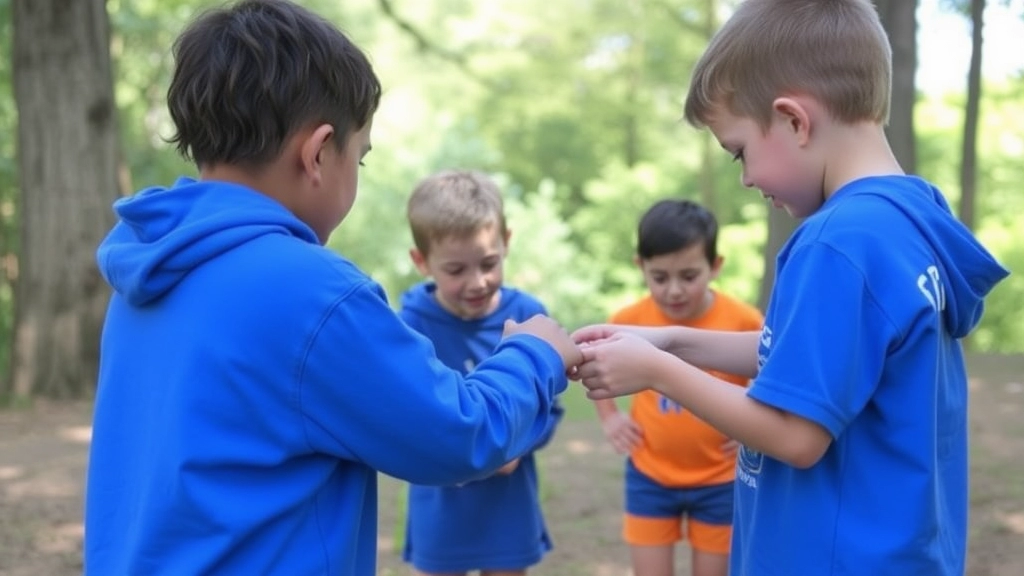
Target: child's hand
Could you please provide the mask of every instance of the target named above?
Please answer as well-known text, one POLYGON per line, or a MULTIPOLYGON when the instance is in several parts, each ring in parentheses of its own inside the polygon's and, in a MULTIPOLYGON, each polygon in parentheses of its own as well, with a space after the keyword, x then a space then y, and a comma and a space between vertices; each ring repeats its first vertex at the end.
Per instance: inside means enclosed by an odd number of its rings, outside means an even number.
POLYGON ((582 327, 572 333, 572 338, 579 346, 606 339, 617 333, 624 331, 623 325, 609 324, 597 324, 582 327))
POLYGON ((606 399, 630 394, 651 388, 653 381, 650 375, 652 363, 662 352, 645 339, 629 332, 622 331, 601 339, 593 340, 581 347, 583 361, 578 367, 573 377, 581 382, 588 390, 587 396, 592 400, 606 399))
POLYGON ((642 428, 626 414, 616 411, 603 419, 601 423, 603 431, 609 442, 618 454, 629 454, 640 443, 642 436, 642 428))
POLYGON ((517 468, 521 459, 517 458, 507 463, 497 470, 496 474, 501 475, 507 475, 513 473, 517 468))
POLYGON ((568 373, 572 373, 577 365, 582 361, 582 355, 579 348, 573 341, 561 325, 549 317, 538 314, 521 323, 507 319, 504 325, 503 338, 516 334, 529 334, 545 340, 553 347, 562 359, 568 373))
POLYGON ((608 339, 617 334, 631 334, 639 337, 647 341, 659 349, 666 350, 672 345, 672 332, 664 327, 656 327, 616 324, 596 324, 577 329, 571 336, 576 343, 582 346, 608 339))

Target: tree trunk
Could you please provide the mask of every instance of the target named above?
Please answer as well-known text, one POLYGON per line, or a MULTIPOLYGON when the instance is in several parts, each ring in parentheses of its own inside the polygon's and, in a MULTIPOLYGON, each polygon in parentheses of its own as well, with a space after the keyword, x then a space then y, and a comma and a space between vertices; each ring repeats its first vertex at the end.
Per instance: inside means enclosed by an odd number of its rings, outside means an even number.
POLYGON ((883 25, 888 35, 892 51, 892 94, 889 123, 886 131, 895 156, 906 173, 916 173, 916 150, 913 111, 916 97, 915 83, 916 62, 916 18, 917 0, 876 0, 876 6, 883 25))
POLYGON ((768 233, 764 253, 764 270, 758 302, 758 308, 766 312, 769 299, 774 283, 776 271, 776 260, 777 254, 799 224, 799 220, 789 215, 786 211, 769 206, 768 227, 768 233))
POLYGON ((964 121, 962 148, 962 160, 960 173, 961 193, 959 204, 959 215, 962 222, 969 228, 973 229, 975 222, 976 168, 977 153, 976 148, 977 132, 980 112, 981 84, 983 15, 985 4, 985 0, 970 0, 970 17, 972 25, 972 50, 968 78, 967 97, 964 121))
POLYGON ((93 391, 98 361, 98 341, 108 293, 94 261, 96 245, 114 221, 109 204, 118 196, 116 114, 109 47, 110 33, 105 0, 13 0, 13 75, 18 116, 18 141, 20 241, 15 296, 15 320, 10 384, 5 394, 18 403, 31 397, 72 398, 89 396, 93 391))

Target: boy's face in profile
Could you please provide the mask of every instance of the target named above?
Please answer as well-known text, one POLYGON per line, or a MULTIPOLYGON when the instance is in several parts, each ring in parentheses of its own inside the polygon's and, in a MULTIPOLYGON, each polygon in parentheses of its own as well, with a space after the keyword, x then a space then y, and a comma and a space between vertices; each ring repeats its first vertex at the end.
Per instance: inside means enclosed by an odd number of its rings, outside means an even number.
POLYGON ((692 245, 673 252, 644 259, 637 258, 637 263, 643 274, 645 283, 654 301, 665 316, 675 321, 688 321, 699 317, 707 311, 711 304, 712 296, 709 290, 709 283, 718 276, 723 258, 717 257, 715 262, 711 263, 706 258, 704 242, 698 242, 692 245))
POLYGON ((484 317, 496 309, 500 301, 500 291, 503 281, 503 266, 507 251, 508 233, 503 232, 497 224, 491 224, 466 237, 450 236, 433 242, 427 255, 414 248, 411 252, 412 258, 419 271, 425 276, 432 277, 436 284, 436 298, 443 308, 462 319, 474 319, 484 317))
POLYGON ((320 151, 322 164, 321 173, 322 177, 321 188, 315 195, 316 201, 306 209, 308 213, 298 215, 314 229, 322 243, 326 243, 328 236, 340 224, 350 211, 355 201, 358 185, 358 175, 362 160, 371 147, 370 138, 372 123, 372 118, 363 128, 350 134, 343 147, 333 141, 323 146, 320 151))
POLYGON ((806 139, 802 139, 799 125, 794 123, 795 118, 784 108, 773 113, 771 123, 766 132, 754 119, 736 116, 720 107, 706 124, 725 150, 742 165, 741 182, 743 186, 757 188, 774 207, 785 209, 792 217, 803 218, 813 213, 823 204, 823 192, 824 164, 812 153, 806 139))

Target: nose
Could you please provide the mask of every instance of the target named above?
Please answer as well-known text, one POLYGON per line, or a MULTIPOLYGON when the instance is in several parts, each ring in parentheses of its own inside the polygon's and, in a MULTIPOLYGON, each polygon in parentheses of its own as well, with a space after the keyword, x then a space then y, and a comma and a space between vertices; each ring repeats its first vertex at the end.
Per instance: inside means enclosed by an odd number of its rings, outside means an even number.
POLYGON ((470 285, 473 287, 485 287, 487 284, 487 274, 480 270, 476 270, 470 279, 470 285))
POLYGON ((677 295, 683 292, 683 281, 676 279, 672 279, 669 283, 668 290, 670 295, 677 295))
POLYGON ((753 188, 754 184, 748 175, 745 166, 741 173, 740 181, 741 179, 741 185, 747 188, 753 188))

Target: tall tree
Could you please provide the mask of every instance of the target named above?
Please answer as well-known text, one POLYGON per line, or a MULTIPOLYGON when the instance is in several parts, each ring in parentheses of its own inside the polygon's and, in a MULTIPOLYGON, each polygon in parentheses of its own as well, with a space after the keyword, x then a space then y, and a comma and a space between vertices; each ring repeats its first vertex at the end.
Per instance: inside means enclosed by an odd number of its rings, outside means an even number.
POLYGON ((975 207, 977 171, 977 134, 980 110, 983 33, 983 16, 986 0, 970 0, 970 19, 972 27, 972 49, 968 77, 966 106, 964 120, 960 177, 961 185, 961 193, 959 203, 959 213, 961 221, 971 229, 975 225, 975 207))
POLYGON ((914 120, 914 106, 916 98, 915 77, 917 62, 916 32, 917 28, 916 18, 917 0, 875 0, 880 18, 889 38, 892 51, 892 97, 887 135, 896 158, 907 173, 915 173, 917 168, 914 120))
POLYGON ((795 230, 800 221, 792 217, 785 211, 769 207, 768 224, 768 233, 764 253, 764 265, 757 305, 762 311, 766 311, 769 299, 775 278, 776 268, 776 258, 779 251, 795 230))
POLYGON ((91 392, 97 368, 99 333, 108 293, 95 265, 94 252, 98 241, 114 221, 109 204, 118 196, 116 114, 110 56, 110 32, 105 0, 13 0, 13 77, 18 116, 19 215, 20 236, 15 297, 15 321, 11 367, 5 395, 17 400, 35 396, 59 398, 88 396, 91 392))

